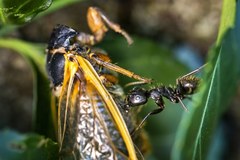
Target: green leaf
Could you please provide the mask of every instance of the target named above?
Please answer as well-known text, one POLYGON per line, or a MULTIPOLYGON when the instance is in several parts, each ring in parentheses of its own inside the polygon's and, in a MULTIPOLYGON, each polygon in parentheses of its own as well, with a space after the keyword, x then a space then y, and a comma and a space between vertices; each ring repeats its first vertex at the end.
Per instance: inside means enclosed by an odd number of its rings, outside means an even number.
POLYGON ((38 13, 43 11, 45 10, 51 5, 52 1, 52 0, 9 0, 1 0, 0 3, 1 4, 0 9, 0 19, 2 23, 6 24, 7 23, 20 24, 28 22, 32 20, 38 13))
POLYGON ((9 130, 5 130, 0 132, 0 159, 3 160, 44 160, 42 159, 47 160, 58 159, 58 144, 49 139, 47 139, 42 136, 35 134, 27 134, 23 135, 13 131, 9 130))
POLYGON ((219 32, 216 44, 218 45, 221 42, 222 38, 228 29, 234 26, 235 17, 236 11, 236 0, 225 0, 223 1, 222 10, 221 23, 219 28, 219 32))
POLYGON ((55 135, 55 131, 53 125, 52 112, 51 111, 51 101, 49 84, 50 84, 47 78, 45 68, 45 59, 44 50, 45 50, 43 45, 35 44, 15 39, 0 39, 0 47, 11 49, 15 51, 25 58, 26 60, 29 64, 32 70, 34 82, 33 91, 34 95, 33 96, 34 100, 33 113, 33 126, 35 131, 40 134, 50 137, 54 139, 55 135))
MULTIPOLYGON (((210 52, 208 64, 205 70, 205 74, 203 77, 202 85, 198 94, 194 97, 192 106, 190 109, 189 113, 185 113, 179 127, 174 147, 172 151, 172 159, 177 160, 183 159, 183 160, 187 159, 191 160, 206 159, 210 148, 214 133, 219 122, 219 120, 222 114, 226 109, 236 92, 237 86, 239 79, 239 68, 240 60, 239 56, 240 50, 238 44, 240 41, 239 30, 240 16, 236 15, 235 28, 230 30, 225 33, 221 43, 220 43, 218 47, 213 48, 210 52)), ((237 8, 238 15, 240 10, 240 5, 238 1, 237 8)))
MULTIPOLYGON (((0 36, 4 35, 10 32, 15 29, 19 26, 17 22, 9 22, 8 18, 4 13, 4 8, 2 4, 2 1, 0 0, 0 24, 3 23, 3 26, 0 25, 0 36), (12 25, 15 24, 17 25, 12 25)), ((68 5, 82 1, 83 0, 54 0, 54 1, 50 6, 50 7, 45 10, 43 11, 45 12, 39 11, 39 15, 38 13, 37 18, 33 19, 36 16, 33 16, 31 20, 36 20, 36 19, 46 15, 55 11, 68 5)), ((25 23, 29 21, 23 21, 25 22, 21 22, 21 23, 25 23)))
POLYGON ((69 5, 83 1, 84 0, 63 0, 65 1, 61 0, 54 0, 51 6, 45 11, 40 13, 39 17, 40 15, 40 17, 55 11, 60 9, 61 8, 65 7, 69 5))

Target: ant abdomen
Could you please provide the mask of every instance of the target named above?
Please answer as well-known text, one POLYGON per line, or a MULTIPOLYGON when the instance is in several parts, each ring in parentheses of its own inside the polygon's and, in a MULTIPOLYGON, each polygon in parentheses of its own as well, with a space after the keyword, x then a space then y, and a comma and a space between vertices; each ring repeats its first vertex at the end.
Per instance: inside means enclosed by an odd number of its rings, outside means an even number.
POLYGON ((132 89, 128 94, 125 101, 126 105, 125 104, 125 109, 128 110, 132 107, 136 106, 140 106, 146 103, 147 103, 149 97, 148 93, 145 89, 136 87, 132 89))

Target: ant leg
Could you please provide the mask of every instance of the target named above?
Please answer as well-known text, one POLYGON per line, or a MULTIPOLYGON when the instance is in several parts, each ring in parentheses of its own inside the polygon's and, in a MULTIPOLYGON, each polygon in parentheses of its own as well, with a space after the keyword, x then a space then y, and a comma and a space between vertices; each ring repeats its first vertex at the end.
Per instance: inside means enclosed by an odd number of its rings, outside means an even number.
POLYGON ((76 38, 80 43, 85 44, 93 45, 101 41, 108 30, 107 26, 114 31, 123 35, 126 39, 129 45, 133 43, 133 41, 126 31, 125 31, 117 24, 113 22, 99 9, 95 7, 89 7, 88 11, 87 12, 87 19, 88 25, 93 35, 84 33, 80 33, 76 38))
POLYGON ((152 79, 145 78, 140 76, 140 75, 135 74, 135 73, 125 69, 121 67, 104 60, 104 59, 100 58, 102 57, 98 55, 99 53, 98 54, 94 53, 90 53, 89 57, 93 60, 99 65, 103 66, 110 70, 112 70, 116 72, 120 73, 134 79, 138 80, 140 81, 135 83, 142 84, 151 83, 152 81, 152 79))
POLYGON ((154 115, 160 113, 162 110, 163 112, 164 106, 161 106, 161 107, 154 110, 150 112, 146 115, 138 126, 131 132, 131 136, 133 136, 138 130, 142 128, 143 125, 146 120, 150 115, 154 115))

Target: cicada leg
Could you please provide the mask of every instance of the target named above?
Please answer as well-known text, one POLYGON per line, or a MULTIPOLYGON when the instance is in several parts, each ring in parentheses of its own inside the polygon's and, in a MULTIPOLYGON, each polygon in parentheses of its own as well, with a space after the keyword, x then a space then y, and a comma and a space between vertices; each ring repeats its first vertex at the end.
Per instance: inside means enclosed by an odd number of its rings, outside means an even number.
POLYGON ((135 79, 139 81, 134 83, 135 85, 135 83, 139 84, 143 84, 150 83, 152 82, 152 79, 149 79, 136 74, 135 73, 121 67, 114 64, 109 61, 106 61, 105 58, 106 55, 105 54, 103 58, 103 54, 99 53, 90 53, 89 56, 89 58, 93 60, 99 65, 104 67, 108 69, 122 74, 135 79))
POLYGON ((93 7, 89 7, 87 14, 87 19, 88 25, 90 29, 93 34, 88 34, 81 32, 77 37, 76 35, 76 40, 80 43, 84 44, 93 45, 101 41, 108 30, 108 27, 114 31, 123 35, 126 39, 128 43, 128 44, 132 44, 133 42, 132 38, 128 35, 128 33, 121 28, 120 25, 117 24, 111 21, 99 8, 93 7))

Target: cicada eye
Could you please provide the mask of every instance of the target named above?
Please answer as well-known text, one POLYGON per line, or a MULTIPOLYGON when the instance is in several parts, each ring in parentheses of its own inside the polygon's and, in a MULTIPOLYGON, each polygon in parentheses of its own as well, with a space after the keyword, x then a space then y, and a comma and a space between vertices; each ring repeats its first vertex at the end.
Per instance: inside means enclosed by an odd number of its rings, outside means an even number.
POLYGON ((142 89, 136 89, 132 91, 128 94, 127 100, 130 106, 137 106, 142 105, 146 103, 148 98, 146 94, 146 91, 142 89))
POLYGON ((63 81, 64 75, 65 59, 63 54, 62 53, 58 53, 52 54, 48 53, 47 62, 47 70, 49 78, 54 86, 55 87, 61 85, 63 81))

